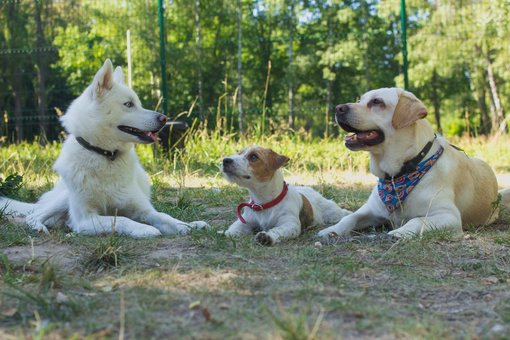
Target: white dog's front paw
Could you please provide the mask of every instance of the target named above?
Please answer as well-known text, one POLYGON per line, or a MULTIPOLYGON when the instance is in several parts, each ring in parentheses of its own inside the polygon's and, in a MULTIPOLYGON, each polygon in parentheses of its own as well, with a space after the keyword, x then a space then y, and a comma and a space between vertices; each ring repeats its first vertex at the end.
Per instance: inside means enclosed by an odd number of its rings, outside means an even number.
POLYGON ((160 236, 162 235, 160 231, 157 229, 151 226, 146 225, 148 226, 139 226, 131 229, 128 234, 131 236, 135 238, 148 238, 160 236))
POLYGON ((263 231, 256 234, 255 237, 256 242, 262 245, 270 246, 273 245, 274 241, 271 236, 267 233, 263 231))
POLYGON ((190 228, 197 229, 208 229, 212 227, 207 223, 208 222, 203 221, 194 221, 189 223, 190 228))
POLYGON ((25 220, 26 223, 30 228, 39 232, 43 232, 47 234, 49 233, 49 232, 46 226, 40 222, 37 218, 32 218, 34 217, 27 216, 25 220))

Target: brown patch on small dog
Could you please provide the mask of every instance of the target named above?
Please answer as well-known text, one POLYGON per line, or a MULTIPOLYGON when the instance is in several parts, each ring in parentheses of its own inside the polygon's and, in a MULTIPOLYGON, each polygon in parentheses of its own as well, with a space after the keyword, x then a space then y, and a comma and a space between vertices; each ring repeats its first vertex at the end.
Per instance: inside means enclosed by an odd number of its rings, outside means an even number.
POLYGON ((245 153, 250 163, 250 165, 253 174, 256 179, 262 182, 269 181, 273 176, 275 172, 289 161, 288 157, 280 155, 273 151, 274 150, 258 147, 248 149, 245 153), (255 160, 250 160, 250 155, 254 154, 257 156, 255 160))
POLYGON ((304 230, 309 227, 313 225, 313 209, 311 204, 309 200, 302 194, 301 195, 303 203, 299 216, 301 225, 301 230, 304 230))
POLYGON ((424 118, 427 114, 427 110, 423 103, 413 94, 405 91, 402 91, 399 96, 399 100, 395 108, 393 115, 392 122, 392 126, 396 129, 400 129, 409 126, 414 123, 418 120, 424 118))

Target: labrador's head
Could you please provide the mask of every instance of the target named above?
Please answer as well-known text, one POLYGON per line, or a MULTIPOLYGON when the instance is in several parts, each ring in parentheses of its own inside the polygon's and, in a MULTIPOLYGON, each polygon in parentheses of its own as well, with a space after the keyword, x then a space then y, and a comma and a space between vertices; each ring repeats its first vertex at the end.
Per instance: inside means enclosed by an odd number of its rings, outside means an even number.
POLYGON ((359 103, 351 103, 336 105, 336 109, 335 119, 342 129, 352 134, 346 136, 345 141, 346 146, 352 150, 369 150, 373 147, 384 143, 385 139, 389 138, 398 133, 400 130, 411 126, 427 115, 427 111, 423 103, 413 94, 398 88, 383 88, 370 91, 361 96, 359 103))

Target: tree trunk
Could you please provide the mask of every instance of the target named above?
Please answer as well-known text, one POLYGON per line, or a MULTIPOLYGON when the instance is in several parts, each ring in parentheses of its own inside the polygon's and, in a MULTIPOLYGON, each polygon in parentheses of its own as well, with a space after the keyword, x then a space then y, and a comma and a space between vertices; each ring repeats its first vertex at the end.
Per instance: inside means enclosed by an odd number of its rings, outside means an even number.
POLYGON ((40 134, 43 141, 46 137, 48 122, 46 115, 47 111, 47 96, 46 91, 47 65, 47 61, 43 51, 42 50, 44 46, 44 35, 43 24, 41 18, 41 12, 42 2, 36 1, 35 6, 34 17, 36 25, 36 44, 38 51, 35 63, 37 66, 37 81, 38 85, 37 90, 37 96, 38 110, 40 134))
POLYGON ((493 125, 493 132, 496 132, 497 128, 499 132, 507 132, 507 128, 506 123, 504 109, 503 109, 498 91, 498 87, 496 83, 495 78, 492 67, 492 61, 487 57, 487 75, 492 98, 494 105, 496 118, 495 116, 495 125, 493 125))
POLYGON ((290 0, 288 21, 289 37, 288 55, 289 59, 288 72, 288 90, 289 112, 289 125, 291 129, 294 129, 294 122, 295 118, 294 107, 293 77, 293 68, 292 70, 293 62, 293 42, 294 20, 294 0, 290 0))
MULTIPOLYGON (((18 143, 24 139, 23 102, 22 95, 23 97, 23 68, 19 59, 12 58, 8 64, 8 69, 10 72, 14 102, 15 141, 18 143)), ((24 26, 22 20, 19 15, 20 11, 20 4, 15 1, 8 3, 8 13, 4 28, 4 35, 7 48, 11 49, 16 48, 16 40, 23 39, 25 36, 22 30, 24 26)))
POLYGON ((14 107, 15 122, 16 142, 19 143, 24 139, 24 132, 23 130, 24 126, 23 122, 22 105, 22 72, 20 68, 11 68, 12 74, 12 83, 15 108, 14 107))
POLYGON ((481 86, 479 90, 477 92, 477 103, 480 110, 481 133, 485 135, 489 133, 491 133, 490 132, 492 128, 491 120, 489 116, 488 109, 486 102, 486 96, 485 87, 481 86))
POLYGON ((199 104, 200 118, 202 122, 204 122, 205 114, 204 110, 203 91, 202 67, 201 38, 200 12, 200 0, 195 0, 195 14, 196 36, 196 44, 197 64, 198 82, 199 100, 199 104))
POLYGON ((438 132, 442 135, 442 129, 440 119, 440 102, 437 89, 438 87, 438 83, 437 74, 436 70, 433 70, 432 81, 432 98, 434 109, 434 114, 436 122, 438 132))
POLYGON ((243 99, 242 92, 243 94, 242 77, 242 0, 237 0, 237 15, 238 37, 238 56, 237 65, 238 87, 238 111, 239 130, 240 134, 244 134, 244 120, 243 99))
POLYGON ((367 1, 363 0, 361 4, 362 10, 363 19, 364 33, 363 32, 364 42, 363 65, 365 76, 365 87, 364 92, 368 91, 371 87, 371 80, 369 66, 369 38, 368 40, 369 35, 368 31, 369 27, 368 26, 369 10, 367 1))
MULTIPOLYGON (((330 114, 333 110, 332 99, 332 82, 331 77, 329 74, 326 83, 326 87, 327 91, 326 96, 326 101, 325 124, 325 131, 324 135, 325 139, 329 139, 329 128, 330 114)), ((333 28, 331 16, 330 11, 327 11, 327 25, 328 31, 327 35, 328 49, 332 49, 333 45, 333 28)), ((330 66, 328 63, 327 67, 330 68, 330 66)))

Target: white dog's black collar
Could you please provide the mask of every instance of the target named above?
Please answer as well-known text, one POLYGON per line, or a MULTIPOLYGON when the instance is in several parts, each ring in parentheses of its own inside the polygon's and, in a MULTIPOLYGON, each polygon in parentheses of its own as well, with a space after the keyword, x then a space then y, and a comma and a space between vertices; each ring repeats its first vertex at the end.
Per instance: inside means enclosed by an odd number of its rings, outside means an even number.
POLYGON ((112 161, 116 159, 118 152, 118 150, 111 151, 107 150, 94 146, 89 143, 84 139, 81 137, 75 137, 78 143, 86 149, 92 151, 105 157, 106 157, 112 161))

